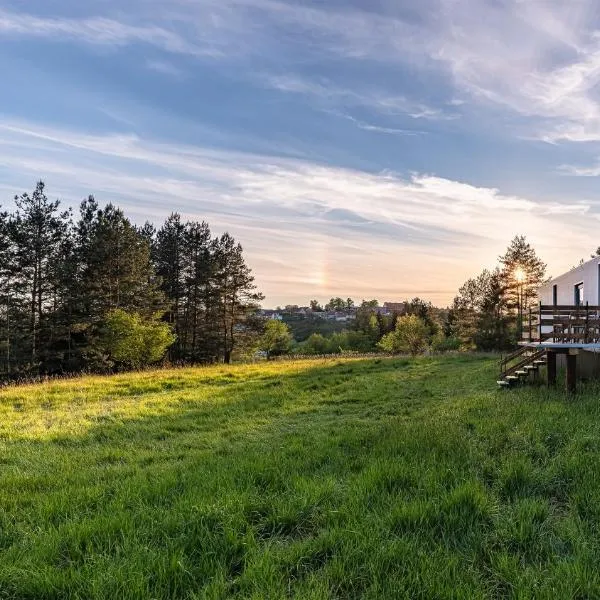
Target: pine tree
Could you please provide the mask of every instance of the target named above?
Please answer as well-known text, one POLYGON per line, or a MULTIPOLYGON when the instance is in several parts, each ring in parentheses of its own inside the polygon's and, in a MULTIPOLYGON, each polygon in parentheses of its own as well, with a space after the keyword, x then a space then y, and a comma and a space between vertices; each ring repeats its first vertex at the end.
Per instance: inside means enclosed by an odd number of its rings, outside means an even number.
POLYGON ((230 234, 226 233, 213 243, 214 251, 215 269, 213 277, 214 286, 219 298, 219 327, 221 350, 224 363, 229 363, 236 345, 236 338, 245 335, 245 323, 251 315, 255 313, 258 308, 258 304, 264 297, 257 291, 251 271, 244 261, 242 246, 236 243, 230 234))
POLYGON ((183 336, 183 311, 185 295, 185 273, 186 227, 181 221, 180 214, 172 213, 158 231, 153 247, 153 256, 156 272, 161 282, 161 289, 169 302, 169 308, 164 318, 174 329, 176 336, 176 340, 169 350, 169 357, 171 361, 177 361, 183 359, 182 346, 187 336, 183 336))
POLYGON ((515 313, 520 303, 523 312, 533 304, 537 297, 537 290, 545 280, 546 270, 547 265, 538 257, 533 247, 529 244, 524 236, 515 236, 504 254, 498 258, 502 266, 501 271, 501 284, 504 289, 504 297, 509 310, 515 313))
POLYGON ((447 337, 457 337, 461 342, 462 347, 466 349, 477 348, 483 350, 501 350, 511 346, 514 341, 505 299, 501 273, 498 268, 491 272, 485 269, 478 277, 469 279, 460 289, 451 309, 452 321, 450 327, 446 332, 447 337))
POLYGON ((22 332, 22 338, 27 349, 30 368, 39 371, 53 332, 45 330, 53 325, 49 315, 56 307, 57 270, 61 257, 61 246, 68 233, 69 211, 59 212, 60 201, 49 201, 45 193, 44 183, 40 181, 31 195, 25 193, 15 198, 17 212, 11 216, 8 225, 14 253, 13 258, 13 289, 16 293, 16 298, 27 306, 28 314, 28 322, 22 332))
POLYGON ((89 351, 94 345, 94 339, 98 334, 98 329, 106 315, 115 309, 138 313, 144 317, 150 317, 158 312, 162 314, 166 310, 167 304, 164 295, 160 290, 151 260, 151 250, 149 240, 136 229, 124 215, 122 211, 111 204, 101 209, 92 196, 81 204, 81 216, 76 228, 76 252, 78 263, 78 275, 75 310, 77 317, 78 344, 85 355, 92 361, 100 360, 89 351))
POLYGON ((187 361, 194 363, 215 361, 218 356, 216 337, 217 320, 214 308, 217 302, 214 297, 211 282, 211 277, 213 269, 211 250, 211 235, 207 222, 188 222, 185 227, 184 236, 184 257, 183 261, 184 273, 183 309, 184 313, 179 329, 182 340, 182 357, 187 361))

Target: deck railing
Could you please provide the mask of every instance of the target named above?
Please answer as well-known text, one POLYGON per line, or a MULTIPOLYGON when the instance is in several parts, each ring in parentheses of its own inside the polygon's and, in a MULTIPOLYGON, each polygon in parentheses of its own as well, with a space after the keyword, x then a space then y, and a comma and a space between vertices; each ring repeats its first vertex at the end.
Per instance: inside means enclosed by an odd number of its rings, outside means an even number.
POLYGON ((522 340, 531 342, 538 341, 552 341, 556 343, 600 343, 600 306, 586 304, 577 305, 546 305, 540 304, 536 307, 530 307, 524 316, 522 326, 522 340))

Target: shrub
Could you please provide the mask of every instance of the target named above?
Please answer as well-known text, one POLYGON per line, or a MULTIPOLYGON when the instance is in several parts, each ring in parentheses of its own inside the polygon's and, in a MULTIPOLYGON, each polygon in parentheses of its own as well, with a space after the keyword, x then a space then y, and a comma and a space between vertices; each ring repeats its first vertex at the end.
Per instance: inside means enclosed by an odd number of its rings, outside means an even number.
POLYGON ((432 351, 437 352, 441 352, 456 351, 460 349, 461 345, 461 340, 456 337, 452 336, 446 337, 440 330, 433 338, 431 343, 431 347, 432 351))
POLYGON ((277 356, 289 353, 293 342, 293 338, 288 325, 279 320, 271 319, 265 325, 264 331, 258 343, 258 349, 266 353, 268 359, 273 356, 277 356))
POLYGON ((161 361, 168 347, 176 340, 168 324, 155 318, 145 318, 137 313, 130 313, 121 309, 117 309, 108 313, 105 318, 99 342, 99 350, 108 357, 108 361, 111 366, 122 366, 128 368, 139 368, 161 361))
POLYGON ((398 318, 394 331, 384 335, 378 345, 385 351, 393 354, 407 352, 414 356, 422 352, 426 349, 429 330, 426 323, 420 318, 414 315, 409 315, 398 318))

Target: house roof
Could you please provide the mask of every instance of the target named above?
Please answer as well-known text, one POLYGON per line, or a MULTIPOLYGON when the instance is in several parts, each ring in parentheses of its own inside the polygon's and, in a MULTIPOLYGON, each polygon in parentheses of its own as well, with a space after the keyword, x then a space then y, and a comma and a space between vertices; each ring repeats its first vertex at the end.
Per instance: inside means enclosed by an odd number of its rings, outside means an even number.
POLYGON ((575 266, 568 271, 557 276, 549 280, 542 284, 541 288, 554 284, 558 282, 565 277, 573 274, 579 271, 584 272, 587 266, 591 264, 600 264, 600 256, 597 256, 587 261, 575 266))

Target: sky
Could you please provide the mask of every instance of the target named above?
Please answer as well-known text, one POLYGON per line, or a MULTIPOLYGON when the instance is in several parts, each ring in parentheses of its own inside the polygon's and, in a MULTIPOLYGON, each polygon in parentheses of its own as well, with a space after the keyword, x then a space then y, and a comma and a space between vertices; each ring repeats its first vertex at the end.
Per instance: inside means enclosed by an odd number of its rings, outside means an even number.
POLYGON ((397 301, 418 295, 440 305, 448 305, 463 281, 494 265, 514 235, 525 235, 548 265, 549 275, 559 275, 600 246, 600 8, 594 0, 564 2, 517 0, 267 0, 0 0, 0 203, 11 208, 13 195, 32 189, 39 178, 45 180, 49 196, 75 207, 90 193, 101 203, 116 202, 136 222, 160 222, 174 210, 191 219, 206 220, 216 235, 228 230, 242 245, 268 307, 336 296, 397 301))

